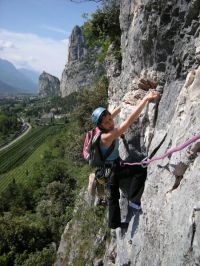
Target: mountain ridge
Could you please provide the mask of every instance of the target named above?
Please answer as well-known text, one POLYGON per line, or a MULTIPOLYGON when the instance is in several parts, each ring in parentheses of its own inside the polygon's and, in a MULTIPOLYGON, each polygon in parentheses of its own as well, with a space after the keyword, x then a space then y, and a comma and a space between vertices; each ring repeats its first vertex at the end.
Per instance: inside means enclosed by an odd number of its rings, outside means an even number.
POLYGON ((19 93, 19 89, 11 86, 5 83, 0 80, 0 97, 2 97, 10 95, 15 95, 19 93))
POLYGON ((21 93, 36 93, 37 88, 37 84, 34 83, 30 78, 15 67, 12 63, 7 60, 5 60, 0 58, 0 81, 7 85, 17 89, 21 93))

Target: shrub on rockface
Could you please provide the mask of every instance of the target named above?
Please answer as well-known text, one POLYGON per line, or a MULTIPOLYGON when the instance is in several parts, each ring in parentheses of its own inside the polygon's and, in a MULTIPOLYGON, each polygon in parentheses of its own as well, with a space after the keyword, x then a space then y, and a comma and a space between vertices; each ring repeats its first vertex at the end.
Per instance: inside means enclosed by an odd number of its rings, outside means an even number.
POLYGON ((79 195, 79 200, 77 203, 77 210, 68 226, 69 229, 64 232, 64 238, 66 239, 67 245, 65 261, 65 265, 74 265, 79 266, 86 265, 93 265, 93 260, 97 258, 102 258, 105 251, 106 240, 109 236, 109 231, 106 224, 106 217, 105 219, 106 212, 106 208, 101 206, 97 206, 89 207, 80 193, 79 195), (73 242, 70 240, 73 239, 73 242))
POLYGON ((88 129, 93 127, 92 123, 91 122, 91 115, 93 110, 99 106, 102 106, 107 107, 108 103, 107 101, 108 99, 108 81, 107 79, 104 75, 94 86, 92 89, 88 90, 87 89, 80 92, 79 97, 79 105, 75 110, 73 114, 73 116, 74 120, 78 122, 79 128, 81 133, 82 132, 89 130, 88 129))
POLYGON ((98 257, 99 258, 103 257, 105 250, 105 244, 106 244, 105 240, 108 234, 108 230, 106 225, 105 218, 106 209, 100 205, 96 207, 88 208, 79 213, 76 214, 75 219, 79 219, 82 222, 80 226, 80 234, 78 238, 76 234, 74 237, 75 238, 79 247, 77 255, 73 261, 73 265, 81 266, 87 262, 93 263, 93 259, 98 257))
POLYGON ((86 39, 88 46, 93 48, 96 46, 101 48, 101 52, 98 56, 97 59, 102 62, 104 61, 109 47, 111 42, 115 48, 114 54, 118 60, 121 60, 120 42, 121 36, 120 21, 119 23, 120 8, 119 1, 110 0, 108 1, 103 1, 102 6, 97 9, 91 16, 91 18, 86 21, 83 26, 83 33, 86 39))

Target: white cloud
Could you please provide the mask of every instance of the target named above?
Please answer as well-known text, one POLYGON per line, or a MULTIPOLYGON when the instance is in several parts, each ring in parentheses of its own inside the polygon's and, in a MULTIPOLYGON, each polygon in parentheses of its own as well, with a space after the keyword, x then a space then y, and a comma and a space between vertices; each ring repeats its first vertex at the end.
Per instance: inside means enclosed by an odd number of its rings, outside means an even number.
POLYGON ((5 41, 0 39, 0 50, 2 50, 8 48, 14 48, 14 44, 10 41, 5 41))
POLYGON ((17 67, 28 67, 36 70, 41 72, 44 71, 56 76, 60 78, 65 65, 67 60, 68 39, 62 40, 55 40, 48 38, 41 37, 35 34, 29 33, 21 33, 13 32, 0 28, 0 58, 5 59, 13 63, 17 67))

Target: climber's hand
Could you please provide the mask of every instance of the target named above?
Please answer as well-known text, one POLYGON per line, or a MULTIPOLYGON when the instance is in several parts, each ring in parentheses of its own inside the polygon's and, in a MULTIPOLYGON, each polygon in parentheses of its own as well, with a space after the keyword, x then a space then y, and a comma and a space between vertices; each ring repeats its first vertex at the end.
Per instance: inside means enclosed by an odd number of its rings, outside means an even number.
POLYGON ((145 97, 145 98, 148 102, 149 101, 155 100, 160 98, 160 93, 154 90, 150 91, 145 97))

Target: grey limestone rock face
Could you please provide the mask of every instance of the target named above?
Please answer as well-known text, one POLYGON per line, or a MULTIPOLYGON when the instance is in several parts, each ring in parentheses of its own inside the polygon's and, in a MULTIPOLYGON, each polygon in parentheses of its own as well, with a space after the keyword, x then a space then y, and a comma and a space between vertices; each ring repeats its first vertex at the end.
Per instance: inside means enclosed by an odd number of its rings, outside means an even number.
POLYGON ((86 87, 90 87, 94 82, 97 77, 104 72, 104 68, 101 64, 97 62, 96 57, 100 50, 97 48, 90 49, 87 45, 85 39, 83 35, 82 28, 78 26, 75 26, 71 34, 69 41, 68 60, 62 74, 60 89, 62 98, 76 91, 78 91, 86 87))
POLYGON ((131 89, 132 80, 141 74, 144 69, 153 69, 154 71, 163 72, 166 78, 165 80, 168 85, 173 80, 182 80, 186 77, 188 70, 196 65, 195 58, 196 53, 195 48, 199 31, 199 1, 143 1, 135 0, 133 1, 125 0, 121 2, 120 24, 122 33, 121 39, 122 57, 121 76, 110 78, 110 100, 115 99, 121 100, 125 93, 131 89))
MULTIPOLYGON (((200 207, 200 166, 200 142, 199 140, 186 149, 171 155, 162 160, 151 163, 148 168, 148 175, 142 199, 142 213, 133 213, 127 233, 122 237, 119 233, 115 244, 117 248, 115 261, 115 265, 168 265, 172 266, 179 265, 199 265, 200 261, 199 247, 200 207), (179 182, 175 185, 178 177, 181 176, 179 182)), ((183 86, 177 99, 175 112, 171 120, 163 130, 167 134, 165 140, 156 154, 162 154, 169 148, 175 147, 183 143, 195 134, 199 134, 200 130, 200 92, 199 88, 200 76, 200 66, 196 72, 194 80, 190 86, 183 86)), ((158 145, 157 141, 163 133, 155 128, 154 134, 150 149, 158 145)))
MULTIPOLYGON (((126 145, 121 140, 120 152, 123 159, 133 161, 137 161, 141 154, 150 154, 163 140, 162 144, 156 153, 156 156, 162 154, 168 149, 180 145, 193 136, 200 133, 200 70, 198 57, 200 50, 200 1, 132 1, 126 0, 121 2, 121 10, 120 19, 122 34, 121 40, 122 54, 121 74, 116 77, 110 70, 108 76, 110 80, 109 95, 110 109, 120 104, 122 109, 118 123, 123 121, 146 92, 141 90, 139 82, 145 75, 158 83, 157 89, 161 92, 160 102, 149 104, 143 112, 138 120, 128 131, 125 135, 126 145), (127 104, 128 100, 133 106, 127 104)), ((200 265, 199 241, 200 215, 200 170, 200 155, 199 140, 196 143, 159 161, 155 161, 148 166, 148 173, 142 200, 142 213, 134 212, 129 210, 130 223, 127 231, 123 236, 117 228, 115 241, 107 248, 112 251, 112 245, 115 249, 114 265, 155 266, 200 265)), ((105 254, 104 265, 110 265, 110 259, 105 254)), ((146 85, 146 91, 150 88, 146 85)), ((124 205, 122 210, 128 207, 124 205)))
POLYGON ((50 96, 56 96, 60 95, 60 82, 58 78, 49 74, 45 72, 43 72, 39 77, 38 94, 43 97, 50 96))

